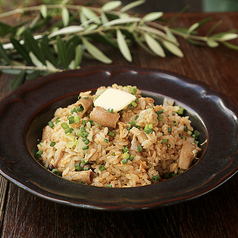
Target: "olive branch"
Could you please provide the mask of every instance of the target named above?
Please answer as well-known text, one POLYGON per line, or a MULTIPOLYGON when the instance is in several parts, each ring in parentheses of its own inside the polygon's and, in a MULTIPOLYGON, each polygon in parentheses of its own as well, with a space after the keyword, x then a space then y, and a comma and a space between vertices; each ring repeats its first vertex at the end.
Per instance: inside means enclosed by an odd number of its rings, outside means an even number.
POLYGON ((8 12, 0 14, 0 18, 8 17, 18 13, 21 16, 30 12, 36 13, 33 19, 25 21, 17 25, 13 26, 0 22, 0 70, 4 73, 17 74, 11 85, 12 90, 20 86, 25 80, 32 80, 40 76, 68 69, 75 69, 79 68, 83 58, 94 59, 106 64, 112 63, 112 60, 107 56, 97 47, 98 43, 118 48, 121 53, 127 61, 131 62, 132 60, 130 49, 131 44, 135 43, 154 56, 166 57, 166 50, 179 58, 184 56, 176 37, 180 37, 192 44, 203 46, 216 47, 222 44, 231 49, 238 50, 238 46, 227 42, 238 37, 237 30, 213 34, 214 30, 221 24, 221 20, 211 27, 205 36, 198 36, 197 29, 212 19, 207 18, 199 22, 195 23, 188 28, 175 28, 171 26, 176 20, 186 9, 184 9, 171 20, 169 22, 162 18, 163 12, 151 12, 142 17, 128 13, 129 10, 145 2, 144 0, 140 0, 131 3, 121 8, 121 1, 114 1, 108 2, 99 8, 77 5, 44 5, 21 8, 8 12), (59 13, 60 19, 56 21, 55 10, 59 13))

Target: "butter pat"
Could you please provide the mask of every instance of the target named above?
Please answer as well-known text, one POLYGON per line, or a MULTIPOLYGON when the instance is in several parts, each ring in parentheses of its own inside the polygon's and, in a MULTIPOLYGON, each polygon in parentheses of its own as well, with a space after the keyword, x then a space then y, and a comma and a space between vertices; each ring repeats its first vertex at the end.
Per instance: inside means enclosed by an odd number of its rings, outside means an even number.
POLYGON ((136 96, 135 96, 131 94, 117 89, 111 88, 109 88, 104 92, 95 100, 94 105, 97 106, 104 108, 106 110, 111 109, 109 110, 113 109, 113 112, 117 112, 123 109, 127 106, 133 101, 136 100, 136 96))

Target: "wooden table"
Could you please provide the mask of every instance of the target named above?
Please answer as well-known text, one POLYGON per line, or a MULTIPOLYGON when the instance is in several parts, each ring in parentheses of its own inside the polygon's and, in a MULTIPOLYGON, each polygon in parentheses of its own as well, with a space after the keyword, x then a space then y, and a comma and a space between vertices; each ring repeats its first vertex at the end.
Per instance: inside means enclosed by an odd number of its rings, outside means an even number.
MULTIPOLYGON (((2 238, 45 237, 127 237, 185 237, 189 238, 194 237, 217 237, 238 237, 238 173, 227 182, 213 191, 201 197, 176 205, 150 210, 131 212, 110 212, 78 209, 54 203, 35 196, 19 188, 0 176, 0 233, 2 238)), ((133 48, 133 63, 129 63, 115 50, 109 49, 105 51, 108 56, 112 58, 115 65, 132 65, 157 68, 174 72, 206 83, 216 90, 225 94, 232 102, 238 106, 238 52, 222 47, 214 49, 193 46, 181 40, 181 48, 186 56, 181 59, 168 54, 165 59, 153 57, 136 47, 133 48)), ((199 13, 188 13, 183 15, 178 22, 178 26, 188 26, 208 16, 212 16, 215 22, 223 19, 223 24, 219 26, 218 31, 226 31, 232 29, 238 29, 238 13, 228 13, 211 14, 199 13)), ((1 74, 0 79, 0 99, 10 94, 9 86, 13 76, 1 74)), ((85 60, 82 66, 101 65, 100 62, 85 60)), ((208 30, 209 26, 205 26, 200 33, 204 33, 208 30)), ((174 14, 166 14, 165 17, 171 18, 174 14)), ((234 43, 238 44, 237 39, 234 43)))

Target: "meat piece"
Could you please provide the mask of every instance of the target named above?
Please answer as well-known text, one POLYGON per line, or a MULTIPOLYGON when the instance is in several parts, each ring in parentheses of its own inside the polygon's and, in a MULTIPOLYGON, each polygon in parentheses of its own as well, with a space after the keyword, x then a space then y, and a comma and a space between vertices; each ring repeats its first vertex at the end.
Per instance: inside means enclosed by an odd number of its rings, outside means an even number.
POLYGON ((201 150, 195 143, 187 142, 182 146, 178 162, 178 166, 182 169, 187 169, 191 166, 192 162, 192 161, 199 151, 201 150))
POLYGON ((78 107, 82 106, 83 108, 83 109, 79 114, 81 118, 84 114, 84 113, 88 111, 88 109, 92 106, 93 102, 93 97, 91 95, 87 95, 87 96, 80 98, 77 104, 77 108, 78 107))
POLYGON ((141 131, 137 128, 136 127, 132 127, 132 129, 130 131, 132 134, 136 136, 140 144, 141 144, 145 141, 147 140, 147 136, 145 135, 143 131, 141 131))
POLYGON ((87 170, 89 171, 81 171, 69 172, 64 176, 63 177, 63 178, 78 182, 82 182, 84 183, 91 184, 93 179, 93 174, 92 170, 87 170))
POLYGON ((116 125, 118 120, 120 116, 119 113, 113 113, 109 112, 104 109, 100 107, 95 107, 91 113, 90 114, 90 119, 103 126, 109 127, 116 128, 116 125))

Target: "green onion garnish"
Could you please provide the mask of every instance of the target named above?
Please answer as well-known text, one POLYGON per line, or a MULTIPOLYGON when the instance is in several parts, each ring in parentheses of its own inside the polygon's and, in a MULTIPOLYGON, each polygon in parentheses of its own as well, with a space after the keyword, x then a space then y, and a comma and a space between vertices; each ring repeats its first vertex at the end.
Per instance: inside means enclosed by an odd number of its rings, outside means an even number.
POLYGON ((104 171, 105 169, 104 165, 100 165, 99 168, 100 171, 104 171))
POLYGON ((54 123, 51 121, 49 121, 48 124, 52 129, 54 127, 54 123))
POLYGON ((139 145, 138 144, 137 149, 140 153, 142 150, 143 150, 141 146, 139 145))
POLYGON ((69 127, 70 126, 66 123, 62 123, 61 126, 63 129, 68 129, 69 127))
POLYGON ((43 152, 42 150, 39 150, 36 154, 37 157, 41 157, 41 156, 43 152))
POLYGON ((160 177, 159 175, 155 175, 153 176, 152 177, 152 181, 154 182, 159 181, 160 177))
POLYGON ((53 146, 57 143, 52 141, 50 144, 51 147, 55 147, 53 146))

